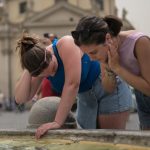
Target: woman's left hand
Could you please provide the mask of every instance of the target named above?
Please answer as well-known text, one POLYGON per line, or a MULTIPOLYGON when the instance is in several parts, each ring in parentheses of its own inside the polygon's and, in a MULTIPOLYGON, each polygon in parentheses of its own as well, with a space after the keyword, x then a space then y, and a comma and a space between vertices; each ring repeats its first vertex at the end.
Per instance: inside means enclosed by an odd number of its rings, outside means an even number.
POLYGON ((57 122, 50 122, 52 123, 47 123, 43 124, 38 128, 37 129, 35 135, 36 139, 42 138, 40 137, 47 133, 49 129, 57 129, 61 127, 57 122))
POLYGON ((119 55, 117 49, 118 48, 114 48, 116 47, 112 45, 114 44, 109 44, 108 59, 108 64, 111 70, 115 72, 116 72, 116 71, 120 66, 119 55))

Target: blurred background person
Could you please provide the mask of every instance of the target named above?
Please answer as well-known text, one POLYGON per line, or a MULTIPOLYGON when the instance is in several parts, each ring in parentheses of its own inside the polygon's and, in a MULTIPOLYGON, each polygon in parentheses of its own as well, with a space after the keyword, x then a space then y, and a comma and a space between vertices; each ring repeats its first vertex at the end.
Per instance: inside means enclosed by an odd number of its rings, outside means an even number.
POLYGON ((57 35, 52 33, 44 33, 44 37, 49 39, 52 43, 56 40, 58 39, 57 35))

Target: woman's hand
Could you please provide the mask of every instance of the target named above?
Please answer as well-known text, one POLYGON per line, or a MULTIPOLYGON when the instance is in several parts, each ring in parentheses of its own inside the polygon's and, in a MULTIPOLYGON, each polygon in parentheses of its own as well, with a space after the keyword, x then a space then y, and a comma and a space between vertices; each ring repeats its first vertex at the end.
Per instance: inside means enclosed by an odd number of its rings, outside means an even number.
POLYGON ((108 44, 109 48, 108 55, 108 65, 112 71, 116 72, 116 71, 120 66, 119 55, 116 47, 112 44, 108 44))
POLYGON ((101 63, 101 71, 102 77, 101 75, 102 79, 102 85, 105 90, 110 93, 112 93, 116 88, 116 76, 114 72, 110 69, 108 65, 101 63))
POLYGON ((35 135, 36 139, 42 138, 40 137, 47 133, 49 129, 57 129, 61 127, 58 123, 54 121, 54 122, 42 124, 36 131, 35 135))

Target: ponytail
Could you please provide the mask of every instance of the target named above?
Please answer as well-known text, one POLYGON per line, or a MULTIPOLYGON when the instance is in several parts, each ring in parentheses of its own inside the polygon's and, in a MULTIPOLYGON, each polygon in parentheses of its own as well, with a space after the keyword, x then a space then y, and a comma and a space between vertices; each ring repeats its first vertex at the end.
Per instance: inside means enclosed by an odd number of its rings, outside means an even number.
POLYGON ((123 25, 122 21, 120 21, 122 20, 114 16, 109 15, 109 16, 104 17, 103 19, 108 25, 108 27, 113 36, 117 36, 121 30, 121 28, 123 25))
POLYGON ((34 45, 38 43, 38 39, 31 36, 26 33, 23 33, 23 34, 19 40, 17 42, 16 51, 18 51, 20 55, 21 59, 25 53, 30 50, 34 47, 34 45))

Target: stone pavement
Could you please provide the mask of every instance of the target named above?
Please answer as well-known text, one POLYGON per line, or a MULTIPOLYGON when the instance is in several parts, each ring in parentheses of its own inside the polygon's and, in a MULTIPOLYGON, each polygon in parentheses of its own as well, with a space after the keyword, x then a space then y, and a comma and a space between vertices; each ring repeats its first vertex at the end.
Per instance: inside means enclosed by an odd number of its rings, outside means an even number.
POLYGON ((131 113, 128 121, 126 127, 127 130, 139 130, 139 121, 137 113, 131 113))
POLYGON ((22 129, 26 128, 28 121, 28 119, 29 111, 20 112, 10 111, 0 111, 0 129, 22 129))
MULTIPOLYGON (((0 109, 0 129, 25 129, 28 124, 28 121, 29 111, 17 112, 19 111, 1 111, 0 109)), ((138 128, 139 123, 137 113, 131 113, 130 117, 126 126, 126 129, 129 130, 139 130, 139 126, 138 128)))

